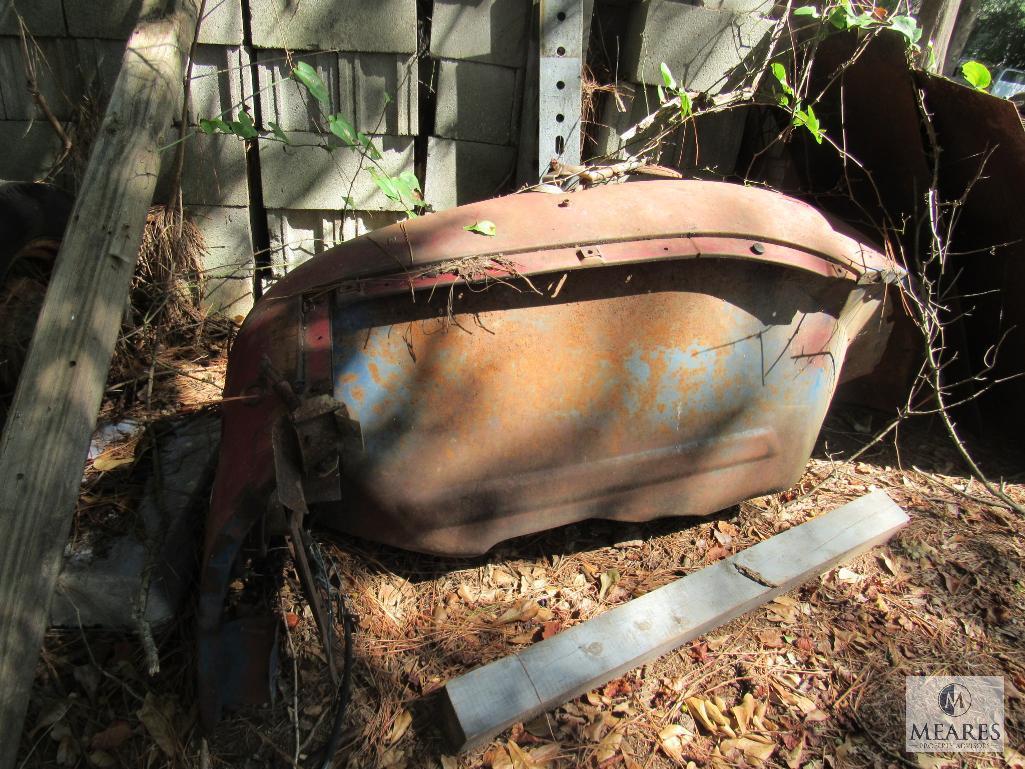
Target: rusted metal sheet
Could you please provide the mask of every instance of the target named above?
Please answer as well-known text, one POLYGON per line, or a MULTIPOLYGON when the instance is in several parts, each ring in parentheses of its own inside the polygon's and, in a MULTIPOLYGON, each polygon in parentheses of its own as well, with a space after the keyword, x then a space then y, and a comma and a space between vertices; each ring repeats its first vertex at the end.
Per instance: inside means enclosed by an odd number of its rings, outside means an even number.
POLYGON ((395 225, 326 252, 288 275, 253 309, 231 351, 226 395, 251 397, 225 403, 221 462, 207 532, 200 621, 204 717, 210 724, 235 697, 216 688, 219 632, 228 586, 244 539, 259 520, 267 531, 283 506, 295 514, 308 508, 319 524, 400 547, 446 554, 479 554, 503 539, 593 517, 627 520, 705 513, 794 482, 803 469, 841 371, 848 343, 880 306, 887 284, 901 274, 883 255, 810 206, 765 190, 716 183, 671 181, 619 185, 566 195, 527 194, 498 199, 395 225), (490 239, 463 229, 485 218, 496 223, 498 235, 490 239))

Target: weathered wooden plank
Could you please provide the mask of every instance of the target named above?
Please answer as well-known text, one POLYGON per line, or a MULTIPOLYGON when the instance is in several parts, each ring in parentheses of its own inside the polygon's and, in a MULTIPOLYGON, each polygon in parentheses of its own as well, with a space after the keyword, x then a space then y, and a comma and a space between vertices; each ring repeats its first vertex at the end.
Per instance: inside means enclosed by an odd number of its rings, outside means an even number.
POLYGON ((518 722, 528 720, 724 624, 839 563, 887 540, 910 519, 883 491, 876 491, 829 513, 787 531, 519 652, 470 672, 445 684, 442 700, 446 731, 460 751, 474 746, 518 722))
POLYGON ((181 91, 184 56, 196 28, 197 0, 146 0, 127 50, 76 202, 0 445, 0 588, 0 769, 13 768, 62 551, 68 534, 88 448, 129 289, 148 208, 152 200, 159 164, 159 146, 170 143, 167 135, 181 91))

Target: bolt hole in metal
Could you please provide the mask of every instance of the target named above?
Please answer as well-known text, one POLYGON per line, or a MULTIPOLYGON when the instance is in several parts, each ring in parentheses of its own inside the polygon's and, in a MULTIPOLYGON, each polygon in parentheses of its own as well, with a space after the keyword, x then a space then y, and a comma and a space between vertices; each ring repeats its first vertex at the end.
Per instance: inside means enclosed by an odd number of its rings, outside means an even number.
POLYGON ((560 56, 564 56, 566 52, 565 48, 561 46, 559 46, 556 50, 557 55, 560 56))
POLYGON ((559 21, 563 21, 567 18, 565 12, 558 12, 557 14, 557 18, 559 21))
POLYGON ((565 142, 563 136, 556 136, 555 142, 556 152, 557 155, 562 155, 564 151, 565 142))
POLYGON ((565 82, 560 80, 561 81, 557 81, 556 86, 557 89, 561 90, 565 88, 565 82))
POLYGON ((561 123, 565 120, 565 116, 562 114, 557 114, 556 117, 556 122, 561 123))

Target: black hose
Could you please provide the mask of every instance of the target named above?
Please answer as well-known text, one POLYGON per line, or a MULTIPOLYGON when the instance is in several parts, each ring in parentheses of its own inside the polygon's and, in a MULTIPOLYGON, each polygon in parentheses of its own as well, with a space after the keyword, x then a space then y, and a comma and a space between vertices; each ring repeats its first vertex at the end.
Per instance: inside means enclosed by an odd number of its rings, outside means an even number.
POLYGON ((352 636, 354 622, 346 607, 343 596, 339 592, 338 599, 338 604, 343 625, 344 647, 344 655, 341 679, 336 695, 335 711, 330 734, 326 746, 321 769, 331 769, 334 757, 340 746, 345 715, 349 703, 351 692, 351 675, 353 664, 353 651, 352 636))

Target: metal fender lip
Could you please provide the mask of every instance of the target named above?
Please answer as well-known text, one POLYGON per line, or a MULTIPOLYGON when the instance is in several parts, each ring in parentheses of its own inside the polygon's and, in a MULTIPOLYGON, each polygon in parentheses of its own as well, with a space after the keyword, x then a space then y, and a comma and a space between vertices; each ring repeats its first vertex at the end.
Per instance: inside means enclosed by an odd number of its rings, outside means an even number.
POLYGON ((523 193, 471 204, 392 225, 330 249, 289 273, 268 292, 267 299, 286 297, 368 277, 415 272, 427 266, 474 257, 501 256, 517 264, 521 273, 551 272, 595 266, 602 263, 710 256, 719 256, 781 263, 838 277, 892 282, 903 271, 846 225, 803 202, 769 190, 720 182, 663 180, 605 186, 563 195, 523 193), (496 223, 496 234, 489 238, 464 229, 484 219, 496 223))
POLYGON ((201 714, 207 727, 218 721, 222 708, 252 701, 267 677, 268 627, 248 617, 226 620, 223 613, 238 556, 255 525, 270 529, 268 510, 283 503, 292 510, 326 505, 347 511, 342 529, 400 546, 436 552, 474 553, 503 538, 591 516, 641 520, 666 513, 687 492, 689 509, 700 514, 789 481, 803 466, 838 376, 847 342, 878 306, 883 287, 903 272, 846 227, 806 204, 766 190, 714 182, 660 181, 615 185, 564 195, 521 194, 478 203, 400 223, 332 248, 286 275, 254 307, 235 340, 229 359, 219 467, 206 529, 199 616, 201 714), (478 278, 575 274, 563 292, 469 291, 458 311, 509 321, 505 336, 412 333, 425 355, 418 360, 391 325, 438 315, 408 294, 467 280, 462 261, 472 259, 478 278), (462 382, 468 402, 461 412, 446 395, 446 382, 462 382), (464 229, 483 219, 495 222, 497 234, 488 238, 464 229), (354 384, 363 374, 375 389, 373 405, 354 384), (291 460, 283 461, 282 424, 290 426, 291 460), (464 361, 450 371, 438 369, 441 361, 464 361), (573 454, 573 462, 558 459, 560 447, 573 454), (616 340, 636 342, 630 352, 616 340))

